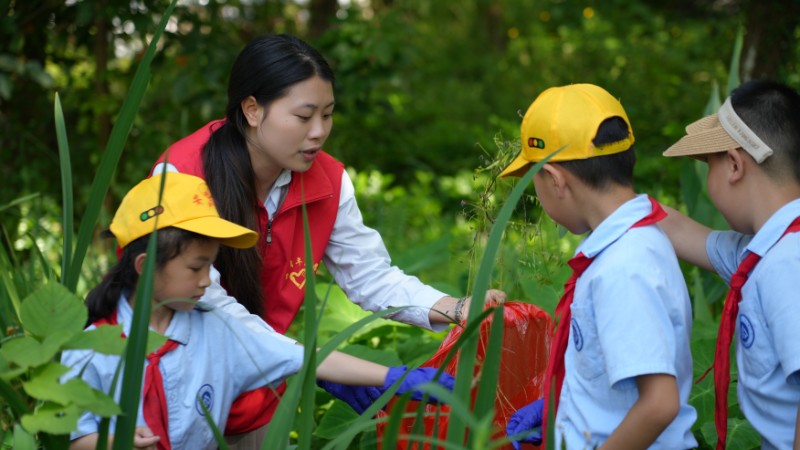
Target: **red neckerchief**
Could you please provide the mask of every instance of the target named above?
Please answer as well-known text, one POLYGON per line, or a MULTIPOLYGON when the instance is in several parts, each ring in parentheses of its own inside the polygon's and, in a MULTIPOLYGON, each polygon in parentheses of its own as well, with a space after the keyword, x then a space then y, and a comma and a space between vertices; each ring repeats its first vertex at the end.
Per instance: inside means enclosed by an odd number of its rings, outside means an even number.
MULTIPOLYGON (((555 314, 559 318, 554 339, 551 344, 545 378, 542 429, 542 448, 545 448, 545 443, 547 436, 547 424, 551 381, 555 376, 554 411, 558 411, 558 404, 565 374, 564 357, 568 343, 568 339, 571 319, 571 306, 574 296, 575 285, 577 280, 590 265, 593 260, 580 253, 567 262, 573 270, 572 275, 565 284, 564 293, 556 307, 555 314)), ((652 207, 652 212, 630 227, 634 228, 653 224, 665 218, 666 214, 658 202, 649 197, 652 207)))
MULTIPOLYGON (((160 440, 156 445, 158 450, 171 450, 171 446, 168 431, 168 419, 167 408, 162 376, 158 366, 161 357, 178 346, 178 341, 168 340, 158 349, 146 357, 149 363, 145 371, 143 397, 143 413, 145 421, 153 434, 159 436, 160 440)), ((94 322, 94 326, 109 325, 118 325, 116 309, 110 316, 94 322)))
MULTIPOLYGON (((716 450, 724 450, 726 445, 727 425, 727 400, 730 381, 730 347, 735 329, 736 319, 738 315, 738 304, 742 299, 741 289, 746 282, 750 273, 761 259, 759 255, 751 252, 744 258, 731 278, 730 285, 724 304, 719 327, 713 366, 704 373, 697 382, 699 383, 713 367, 714 373, 715 399, 715 424, 718 436, 716 450)), ((800 231, 800 216, 792 222, 780 238, 789 233, 800 231)))

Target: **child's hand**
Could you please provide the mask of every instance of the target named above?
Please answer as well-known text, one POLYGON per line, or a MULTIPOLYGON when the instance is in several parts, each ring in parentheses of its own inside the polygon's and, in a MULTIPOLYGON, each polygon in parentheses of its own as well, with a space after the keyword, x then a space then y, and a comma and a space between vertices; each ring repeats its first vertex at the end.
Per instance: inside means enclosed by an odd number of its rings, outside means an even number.
MULTIPOLYGON (((358 414, 362 414, 374 402, 407 371, 406 365, 396 367, 390 367, 383 386, 379 387, 367 386, 356 386, 320 380, 317 384, 335 397, 345 402, 355 410, 358 414)), ((412 391, 411 400, 421 401, 424 393, 415 389, 417 385, 433 381, 438 368, 423 367, 411 370, 398 388, 397 395, 401 395, 412 391)), ((455 380, 450 374, 442 372, 437 381, 438 384, 452 391, 455 380)), ((429 394, 428 401, 432 403, 438 403, 439 399, 429 394)))
POLYGON ((345 402, 359 414, 362 414, 382 393, 377 387, 369 386, 354 386, 327 381, 318 380, 317 384, 326 391, 335 397, 345 402))
POLYGON ((152 450, 156 450, 156 443, 160 441, 160 437, 153 434, 149 428, 145 426, 136 427, 135 432, 133 445, 135 449, 152 450))
MULTIPOLYGON (((422 400, 424 393, 415 389, 418 385, 433 381, 438 369, 433 367, 421 367, 407 371, 407 366, 398 366, 396 367, 390 367, 383 386, 380 390, 381 394, 390 387, 408 371, 409 372, 400 385, 396 394, 401 395, 412 391, 411 399, 418 401, 422 400)), ((455 382, 455 378, 446 372, 442 372, 435 382, 452 392, 455 382)), ((431 404, 440 402, 435 396, 429 394, 428 400, 431 404)))
POLYGON ((521 408, 514 413, 508 423, 506 429, 506 434, 510 439, 515 450, 521 449, 521 443, 530 443, 537 445, 541 443, 541 428, 543 409, 543 399, 539 399, 521 408), (522 433, 527 433, 520 437, 522 433))

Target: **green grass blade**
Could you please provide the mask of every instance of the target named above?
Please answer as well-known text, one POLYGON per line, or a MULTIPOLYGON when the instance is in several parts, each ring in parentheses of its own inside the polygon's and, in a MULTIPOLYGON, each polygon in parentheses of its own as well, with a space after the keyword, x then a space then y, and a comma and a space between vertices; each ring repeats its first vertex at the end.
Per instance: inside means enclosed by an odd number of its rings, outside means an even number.
POLYGON ((317 303, 312 245, 308 219, 307 206, 305 200, 303 179, 301 174, 301 194, 303 199, 302 206, 305 245, 306 287, 304 303, 305 312, 304 343, 305 347, 304 368, 302 375, 303 387, 300 402, 300 418, 298 426, 298 449, 307 450, 311 448, 312 433, 315 426, 314 416, 316 389, 317 346, 318 321, 315 312, 317 308, 317 303))
MULTIPOLYGON (((493 417, 498 384, 500 363, 502 352, 504 325, 504 307, 500 306, 494 310, 494 315, 488 341, 486 345, 486 352, 481 371, 481 379, 479 384, 475 402, 475 414, 479 417, 486 415, 493 417)), ((471 443, 476 433, 470 433, 470 441, 471 443)))
MULTIPOLYGON (((143 269, 137 284, 135 304, 133 306, 133 316, 126 347, 120 401, 120 406, 122 413, 118 418, 115 430, 114 450, 127 450, 133 440, 138 408, 141 398, 142 381, 149 329, 149 323, 153 291, 158 233, 157 233, 159 217, 156 216, 153 226, 153 231, 150 235, 143 269)), ((162 197, 166 179, 168 175, 164 175, 161 180, 158 203, 162 204, 162 197)))
MULTIPOLYGON (((282 449, 287 448, 289 441, 289 432, 295 422, 298 404, 301 408, 298 433, 299 437, 299 449, 309 449, 314 425, 313 415, 316 388, 315 379, 317 360, 316 348, 317 322, 315 313, 316 309, 315 277, 313 270, 313 261, 306 205, 304 200, 302 206, 305 241, 306 283, 304 303, 305 314, 304 339, 304 357, 302 369, 290 381, 270 424, 262 449, 282 449)), ((301 193, 303 188, 301 179, 301 193)))
POLYGON ((55 109, 54 113, 60 165, 62 186, 62 214, 63 240, 61 280, 62 284, 64 284, 66 274, 70 273, 70 265, 72 258, 72 242, 74 230, 73 226, 73 202, 72 177, 70 153, 64 117, 59 95, 55 93, 55 109))
POLYGON ((202 400, 199 395, 196 399, 197 404, 199 404, 202 410, 204 418, 211 429, 216 442, 218 445, 218 450, 229 450, 227 443, 224 438, 224 436, 217 425, 212 419, 211 414, 205 404, 202 400))
MULTIPOLYGON (((17 267, 12 260, 12 255, 4 251, 0 251, 0 279, 10 302, 14 310, 15 318, 13 322, 17 322, 20 316, 21 300, 21 296, 17 289, 17 285, 14 278, 14 268, 17 267)), ((8 317, 4 317, 3 321, 8 321, 8 317)), ((5 249, 5 247, 0 247, 0 249, 5 249)))
MULTIPOLYGON (((476 277, 475 286, 470 304, 468 321, 472 321, 482 312, 486 289, 488 287, 499 246, 506 225, 510 219, 513 211, 524 191, 529 185, 535 173, 555 155, 565 147, 562 147, 552 153, 532 167, 517 183, 509 194, 493 225, 488 238, 485 252, 482 258, 476 277)), ((470 382, 472 378, 473 364, 476 356, 477 346, 477 336, 469 338, 462 349, 457 369, 454 392, 458 398, 465 400, 470 398, 470 382)), ((458 416, 450 418, 447 441, 453 443, 459 443, 463 442, 465 430, 465 424, 458 416)), ((475 409, 475 415, 482 416, 486 413, 485 409, 481 410, 475 409)), ((488 405, 479 405, 483 408, 488 405)))
POLYGON ((79 229, 77 241, 70 266, 70 271, 67 275, 65 286, 72 291, 76 289, 82 264, 87 252, 99 214, 103 202, 129 133, 147 87, 150 76, 150 66, 155 54, 158 42, 176 5, 177 0, 171 0, 169 5, 155 31, 145 54, 138 67, 120 112, 115 122, 95 178, 91 187, 87 210, 83 216, 79 229))
POLYGON ((719 86, 716 80, 712 80, 712 86, 709 98, 704 109, 703 115, 706 116, 716 113, 719 109, 721 105, 721 100, 719 92, 719 86))
POLYGON ((0 206, 0 212, 6 211, 5 210, 26 202, 40 196, 40 193, 32 193, 34 194, 29 194, 15 199, 8 203, 4 205, 0 206))
POLYGON ((8 383, 0 378, 0 397, 3 398, 5 403, 13 413, 15 417, 21 417, 30 412, 22 396, 8 383))
POLYGON ((730 64, 728 78, 727 90, 726 95, 728 95, 737 87, 741 84, 740 73, 740 64, 741 52, 743 47, 744 31, 744 27, 740 26, 738 29, 730 64))

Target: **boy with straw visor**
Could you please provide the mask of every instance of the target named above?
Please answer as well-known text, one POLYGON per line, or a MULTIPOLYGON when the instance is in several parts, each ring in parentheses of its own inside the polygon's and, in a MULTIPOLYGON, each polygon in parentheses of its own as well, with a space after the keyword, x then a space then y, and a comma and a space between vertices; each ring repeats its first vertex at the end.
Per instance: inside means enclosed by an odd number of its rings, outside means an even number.
POLYGON ((738 401, 744 415, 762 437, 762 449, 800 449, 799 423, 800 393, 800 304, 797 294, 800 290, 800 161, 800 94, 787 86, 770 81, 750 81, 734 90, 718 112, 688 125, 684 137, 664 152, 665 157, 690 156, 708 163, 707 187, 710 198, 731 227, 731 231, 714 231, 667 207, 669 215, 660 225, 669 236, 680 258, 720 275, 731 286, 723 307, 713 367, 716 400, 715 419, 718 437, 717 449, 725 449, 727 428, 727 401, 730 378, 730 346, 735 337, 738 374, 738 401))
MULTIPOLYGON (((547 367, 545 393, 553 392, 555 431, 555 448, 580 449, 688 449, 698 445, 690 431, 697 414, 688 403, 692 370, 689 340, 691 329, 691 309, 687 289, 674 252, 665 234, 655 224, 666 215, 655 200, 634 191, 632 180, 635 160, 633 131, 622 105, 604 89, 587 83, 546 89, 530 106, 521 124, 522 152, 500 175, 521 176, 533 165, 562 148, 532 177, 537 197, 547 215, 574 234, 589 233, 578 246, 569 264, 574 271, 556 308, 558 324, 547 367)), ((520 409, 510 419, 506 431, 516 449, 522 442, 539 443, 548 425, 542 421, 549 406, 548 396, 520 409)))
MULTIPOLYGON (((266 385, 272 385, 299 371, 303 360, 303 348, 290 339, 276 333, 265 325, 262 333, 238 325, 233 317, 222 311, 209 308, 199 301, 210 282, 209 272, 221 244, 244 249, 257 243, 256 233, 219 217, 206 183, 201 178, 179 173, 150 177, 137 185, 125 196, 113 219, 110 229, 122 249, 120 260, 87 298, 91 328, 120 323, 126 336, 130 332, 137 282, 143 270, 148 240, 154 230, 158 230, 150 328, 167 336, 169 340, 160 348, 146 357, 143 389, 137 419, 134 447, 150 449, 213 449, 216 444, 203 412, 205 406, 219 428, 224 428, 232 402, 240 393, 266 385), (164 180, 163 197, 159 196, 163 176, 164 180)), ((320 363, 316 373, 319 379, 375 387, 383 392, 406 373, 405 367, 386 367, 334 351, 320 363)), ((120 357, 85 351, 65 351, 61 363, 73 369, 65 378, 80 376, 91 386, 104 392, 110 392, 120 357)), ((71 449, 94 449, 97 443, 100 418, 86 411, 79 420, 78 430, 71 434, 71 449)), ((434 379, 435 368, 412 369, 401 383, 398 393, 411 392, 418 400, 423 394, 414 387, 434 379)), ((453 378, 444 372, 438 382, 451 389, 453 378)), ((119 398, 120 388, 118 384, 114 397, 119 398)))

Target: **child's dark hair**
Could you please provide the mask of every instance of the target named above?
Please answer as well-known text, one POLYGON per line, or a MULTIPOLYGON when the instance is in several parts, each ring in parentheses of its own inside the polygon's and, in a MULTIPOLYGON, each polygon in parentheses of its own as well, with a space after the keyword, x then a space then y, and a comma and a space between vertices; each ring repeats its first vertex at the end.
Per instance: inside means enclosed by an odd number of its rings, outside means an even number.
MULTIPOLYGON (((253 39, 238 55, 231 71, 228 86, 228 103, 226 109, 226 122, 213 133, 203 150, 203 166, 206 180, 222 218, 259 232, 259 222, 254 206, 260 203, 255 188, 255 180, 246 141, 247 122, 241 108, 241 102, 250 96, 254 97, 260 106, 265 106, 286 95, 293 85, 316 76, 334 85, 334 74, 325 59, 313 48, 304 41, 289 35, 264 35, 253 39)), ((257 246, 247 249, 221 248, 218 258, 221 278, 229 294, 234 297, 253 314, 263 315, 263 296, 259 275, 262 262, 257 246)))
POLYGON ((744 83, 730 94, 731 103, 736 113, 759 138, 775 152, 762 163, 761 167, 770 174, 780 179, 793 178, 795 182, 800 182, 800 94, 789 87, 780 83, 764 80, 755 80, 744 83))
MULTIPOLYGON (((88 317, 87 326, 99 320, 110 316, 116 309, 120 296, 123 292, 129 295, 135 290, 139 277, 135 267, 136 256, 146 253, 150 235, 148 234, 129 243, 123 250, 120 259, 106 274, 100 284, 90 291, 85 302, 88 309, 88 317)), ((167 227, 157 231, 158 235, 156 249, 156 270, 160 270, 171 260, 176 257, 188 247, 192 242, 212 240, 212 238, 192 232, 173 227, 167 227)))
MULTIPOLYGON (((632 186, 633 171, 636 159, 633 146, 627 150, 609 155, 578 160, 566 161, 557 163, 571 172, 593 189, 604 190, 612 183, 628 187, 632 186)), ((630 134, 626 123, 621 117, 614 117, 604 120, 599 127, 593 142, 595 146, 600 146, 621 141, 627 138, 630 134)))

